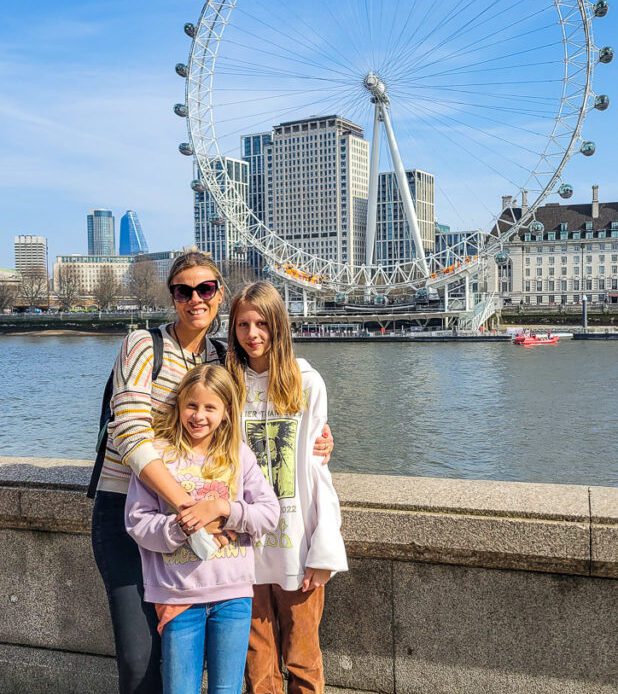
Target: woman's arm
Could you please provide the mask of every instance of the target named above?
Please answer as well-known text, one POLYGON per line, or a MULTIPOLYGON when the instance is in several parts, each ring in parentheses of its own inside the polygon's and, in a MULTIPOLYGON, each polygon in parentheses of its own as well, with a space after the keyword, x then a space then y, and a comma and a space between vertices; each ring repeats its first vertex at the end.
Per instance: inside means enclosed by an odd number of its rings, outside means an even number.
POLYGON ((128 533, 136 542, 139 546, 150 551, 162 553, 171 553, 187 541, 187 537, 173 515, 161 513, 157 497, 132 474, 125 506, 125 525, 128 533))

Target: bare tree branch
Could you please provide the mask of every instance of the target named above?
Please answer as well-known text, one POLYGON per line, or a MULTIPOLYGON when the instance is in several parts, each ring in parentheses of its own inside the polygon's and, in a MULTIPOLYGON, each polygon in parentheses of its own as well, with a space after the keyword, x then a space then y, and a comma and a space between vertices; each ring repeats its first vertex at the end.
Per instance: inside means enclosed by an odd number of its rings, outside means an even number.
POLYGON ((48 279, 46 273, 33 269, 21 272, 21 280, 19 293, 27 306, 32 307, 43 305, 48 305, 48 279))
POLYGON ((76 304, 77 300, 83 293, 81 282, 79 278, 79 272, 77 268, 71 265, 67 265, 59 267, 57 276, 58 280, 57 285, 55 288, 61 310, 70 310, 76 304))
POLYGON ((153 261, 136 261, 132 266, 130 273, 130 278, 129 282, 130 292, 136 301, 140 310, 144 308, 156 308, 161 300, 163 283, 160 281, 156 265, 153 261))
POLYGON ((0 282, 0 311, 13 308, 18 292, 17 284, 13 282, 0 282))
POLYGON ((98 280, 93 290, 94 301, 101 310, 106 310, 117 300, 121 293, 121 286, 112 267, 106 266, 100 268, 98 280))

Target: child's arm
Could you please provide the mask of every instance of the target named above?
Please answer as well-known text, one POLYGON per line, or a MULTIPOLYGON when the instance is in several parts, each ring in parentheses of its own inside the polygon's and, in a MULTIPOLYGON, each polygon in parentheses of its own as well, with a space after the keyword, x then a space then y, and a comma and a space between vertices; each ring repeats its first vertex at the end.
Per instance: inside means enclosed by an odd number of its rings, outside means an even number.
POLYGON ((176 520, 173 514, 167 515, 160 511, 158 498, 133 474, 130 483, 125 506, 125 525, 128 533, 140 547, 154 552, 171 553, 187 541, 187 537, 176 520))
MULTIPOLYGON (((313 521, 313 531, 309 540, 309 550, 305 563, 306 569, 317 569, 327 571, 344 571, 348 569, 345 548, 341 534, 341 516, 339 502, 328 467, 324 465, 319 457, 311 455, 307 461, 309 468, 307 472, 313 503, 309 514, 313 521)), ((308 407, 304 416, 308 417, 309 441, 313 441, 314 433, 320 431, 327 418, 327 395, 324 381, 316 371, 308 375, 308 407)))
POLYGON ((258 466, 255 455, 244 443, 242 447, 241 458, 243 469, 243 485, 244 491, 242 500, 230 502, 230 512, 225 526, 225 530, 231 530, 241 533, 246 533, 255 538, 259 537, 275 529, 279 521, 280 507, 277 497, 258 466))

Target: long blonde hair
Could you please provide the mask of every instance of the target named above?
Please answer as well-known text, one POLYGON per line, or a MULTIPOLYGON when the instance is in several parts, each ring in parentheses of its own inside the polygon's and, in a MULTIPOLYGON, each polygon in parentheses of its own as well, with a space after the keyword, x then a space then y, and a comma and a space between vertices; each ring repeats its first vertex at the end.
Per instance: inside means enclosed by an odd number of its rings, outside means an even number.
POLYGON ((239 395, 241 407, 245 407, 246 393, 244 372, 248 365, 248 356, 237 340, 236 333, 236 321, 239 313, 244 305, 249 305, 262 315, 268 326, 272 345, 268 353, 269 363, 269 372, 267 396, 278 414, 296 414, 304 409, 304 404, 301 374, 293 352, 292 339, 289 318, 281 296, 271 283, 264 281, 259 281, 248 285, 235 295, 231 306, 229 318, 228 347, 226 366, 235 381, 239 395))
POLYGON ((225 414, 223 420, 213 433, 209 453, 202 469, 202 475, 205 479, 220 480, 228 486, 230 493, 230 498, 234 498, 240 467, 239 455, 241 442, 240 407, 236 387, 230 375, 224 367, 216 365, 200 365, 186 373, 177 389, 175 402, 163 412, 155 414, 153 425, 155 436, 166 440, 169 444, 164 450, 163 459, 165 463, 172 459, 190 454, 192 450, 190 438, 180 419, 180 412, 192 388, 199 384, 210 390, 225 404, 225 414))

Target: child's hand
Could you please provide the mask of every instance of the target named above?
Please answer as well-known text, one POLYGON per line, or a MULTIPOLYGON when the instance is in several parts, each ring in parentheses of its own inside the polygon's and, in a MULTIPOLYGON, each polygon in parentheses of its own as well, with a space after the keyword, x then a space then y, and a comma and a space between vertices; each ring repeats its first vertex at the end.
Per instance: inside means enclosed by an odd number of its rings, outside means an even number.
POLYGON ((331 570, 319 569, 315 569, 307 566, 304 573, 304 576, 301 588, 302 592, 306 592, 325 585, 329 580, 332 574, 331 570))
POLYGON ((230 530, 224 531, 213 534, 213 538, 220 548, 225 546, 229 544, 237 539, 237 533, 230 530))
POLYGON ((323 457, 322 464, 328 464, 334 447, 334 440, 329 425, 325 424, 320 435, 314 443, 313 451, 313 455, 323 457))
POLYGON ((223 499, 216 499, 214 500, 202 500, 190 506, 182 508, 178 514, 176 519, 185 533, 189 535, 206 526, 216 520, 221 516, 226 517, 230 515, 230 503, 223 499))

